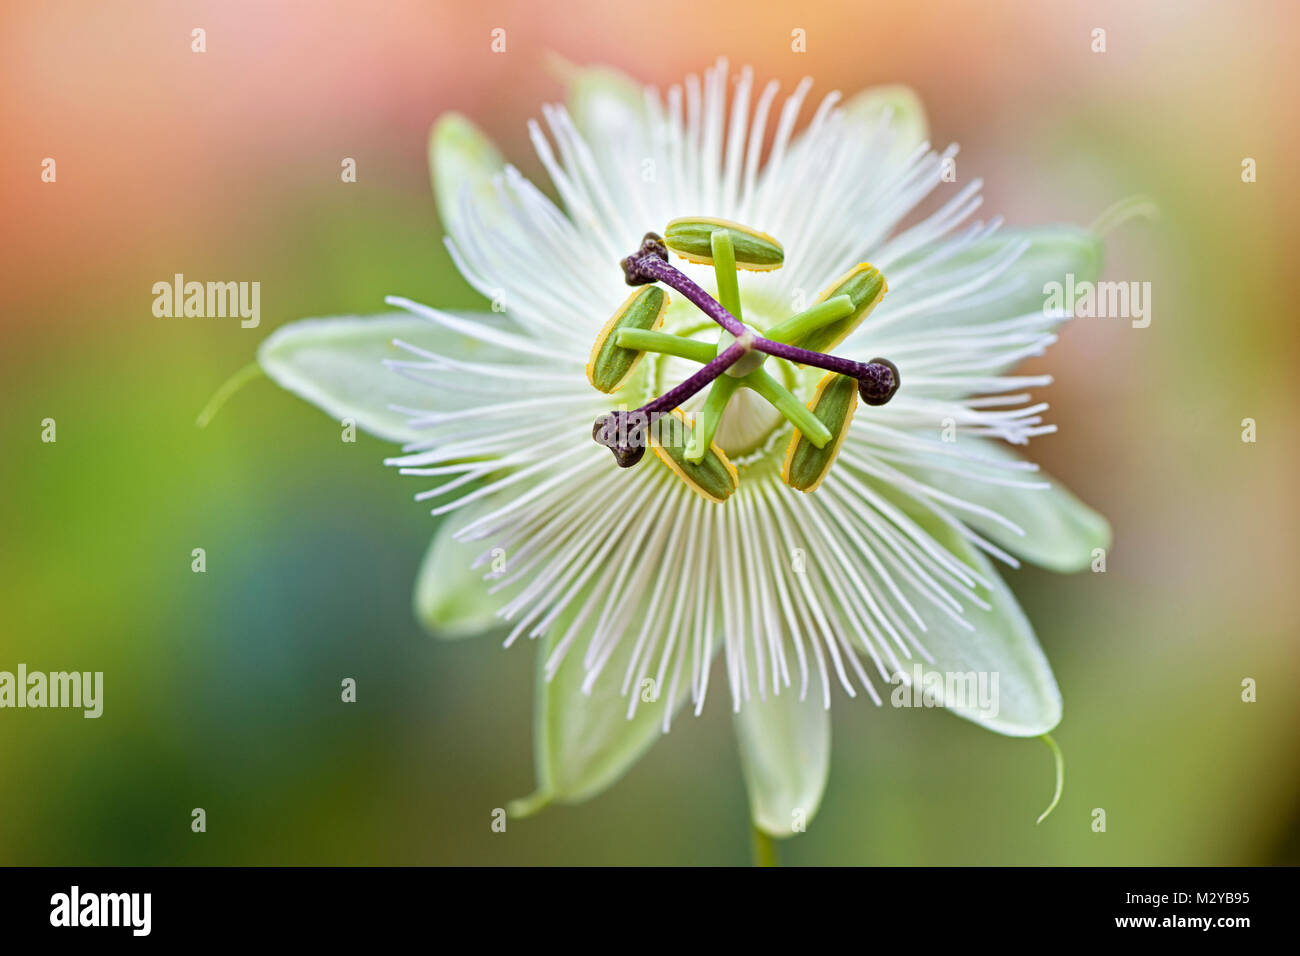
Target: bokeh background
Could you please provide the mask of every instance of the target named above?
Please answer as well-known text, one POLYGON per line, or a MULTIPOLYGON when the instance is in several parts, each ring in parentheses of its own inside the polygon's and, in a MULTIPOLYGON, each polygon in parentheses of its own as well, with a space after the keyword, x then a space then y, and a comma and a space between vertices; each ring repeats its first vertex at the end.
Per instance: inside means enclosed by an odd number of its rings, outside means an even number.
POLYGON ((1052 818, 1034 825, 1052 790, 1051 758, 1041 743, 1000 738, 947 715, 835 700, 833 768, 825 803, 807 834, 781 845, 790 864, 1256 864, 1300 861, 1300 650, 1297 646, 1297 364, 1297 8, 1291 3, 707 3, 607 4, 357 2, 6 3, 0 17, 3 99, 0 414, 0 667, 105 671, 105 716, 87 721, 74 711, 0 711, 0 864, 746 863, 746 799, 725 706, 679 721, 638 766, 602 796, 491 832, 491 810, 531 791, 531 646, 434 642, 412 620, 410 587, 433 522, 373 438, 342 444, 337 423, 263 379, 240 391, 205 431, 194 427, 197 411, 275 326, 303 316, 380 311, 389 292, 453 307, 479 305, 444 253, 425 166, 425 131, 444 109, 469 113, 526 173, 538 173, 523 123, 563 93, 547 57, 612 64, 662 87, 724 54, 790 86, 811 74, 816 92, 906 81, 924 96, 936 142, 960 141, 959 177, 984 176, 986 207, 1014 223, 1091 220, 1114 201, 1141 192, 1160 204, 1160 221, 1128 223, 1110 237, 1106 278, 1153 283, 1152 326, 1098 319, 1075 322, 1049 356, 1056 435, 1035 441, 1035 455, 1114 522, 1106 574, 1009 573, 1053 662, 1067 705, 1057 736, 1068 758, 1065 797, 1052 818), (155 319, 151 285, 173 275, 262 282, 262 327, 242 330, 235 319, 155 319), (339 681, 351 675, 360 687, 356 705, 339 703, 339 681), (358 182, 340 182, 341 158, 357 159, 358 182), (507 53, 489 52, 492 28, 507 29, 507 53), (192 807, 207 809, 208 832, 190 832, 192 807), (39 441, 43 418, 57 419, 57 444, 39 441), (57 183, 40 182, 42 158, 57 159, 57 183), (192 548, 207 549, 207 573, 190 572, 192 548), (1242 158, 1258 161, 1258 183, 1241 182, 1242 158), (207 30, 207 53, 190 52, 192 28, 207 30), (1245 677, 1258 680, 1258 702, 1240 702, 1245 677), (1258 442, 1240 441, 1244 417, 1258 421, 1258 442), (807 53, 790 51, 794 28, 806 30, 807 53), (1107 52, 1090 50, 1095 27, 1107 30, 1107 52), (1107 833, 1090 830, 1096 807, 1107 810, 1107 833))

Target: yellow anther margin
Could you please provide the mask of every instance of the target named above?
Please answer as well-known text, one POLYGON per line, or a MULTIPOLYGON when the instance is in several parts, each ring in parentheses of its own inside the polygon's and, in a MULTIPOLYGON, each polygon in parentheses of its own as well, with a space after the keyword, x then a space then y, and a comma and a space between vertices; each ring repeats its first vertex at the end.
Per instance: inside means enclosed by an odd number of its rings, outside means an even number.
POLYGON ((854 305, 853 313, 813 331, 792 344, 813 351, 828 353, 836 347, 861 324, 880 302, 888 291, 888 284, 884 277, 874 265, 864 262, 857 265, 839 277, 821 293, 814 304, 818 304, 839 295, 849 295, 854 305))
POLYGON ((662 324, 669 301, 668 295, 657 286, 645 286, 632 293, 601 329, 593 345, 586 368, 587 379, 598 390, 605 393, 614 393, 623 385, 644 356, 646 352, 619 346, 612 338, 614 333, 621 329, 657 330, 662 324))
POLYGON ((784 259, 783 246, 772 236, 747 226, 723 219, 706 217, 689 217, 672 220, 664 230, 664 244, 680 257, 694 263, 712 265, 714 261, 712 253, 711 238, 715 230, 726 230, 731 237, 737 267, 749 271, 772 271, 782 267, 784 259))
POLYGON ((848 432, 858 401, 857 382, 853 378, 829 372, 819 383, 807 407, 831 431, 832 439, 819 449, 797 430, 792 435, 783 464, 782 479, 788 485, 806 493, 814 492, 828 473, 848 432))
POLYGON ((689 487, 706 500, 716 503, 724 502, 739 486, 738 472, 721 448, 714 442, 700 463, 689 462, 685 456, 693 431, 680 409, 675 409, 671 414, 677 421, 669 424, 662 417, 650 430, 650 445, 656 456, 689 487), (671 440, 666 446, 661 440, 666 437, 671 440))

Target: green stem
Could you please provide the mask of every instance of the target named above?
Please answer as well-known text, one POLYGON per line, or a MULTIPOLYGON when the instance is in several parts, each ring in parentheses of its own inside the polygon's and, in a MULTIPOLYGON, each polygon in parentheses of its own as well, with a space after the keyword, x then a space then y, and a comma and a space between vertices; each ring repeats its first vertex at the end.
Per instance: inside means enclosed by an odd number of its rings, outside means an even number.
POLYGON ((832 436, 826 426, 795 396, 781 385, 768 373, 761 368, 741 379, 741 383, 751 388, 770 403, 816 447, 820 449, 825 446, 832 436))
POLYGON ((696 419, 693 435, 685 453, 687 461, 697 463, 703 460, 711 445, 722 416, 731 397, 743 380, 723 375, 714 380, 703 407, 696 419))
POLYGON ((706 364, 716 356, 717 351, 716 346, 668 333, 638 329, 619 329, 614 336, 616 345, 627 348, 670 355, 706 364))
POLYGON ((730 234, 726 229, 717 229, 711 235, 711 247, 718 290, 718 301, 738 320, 743 322, 734 249, 730 234))
POLYGON ((255 361, 250 363, 235 373, 224 383, 219 387, 199 414, 195 424, 200 428, 205 428, 225 404, 237 391, 263 371, 260 365, 255 361))
POLYGON ((756 826, 751 826, 751 832, 752 840, 751 844, 754 866, 761 867, 779 867, 780 863, 775 840, 768 834, 756 826))
POLYGON ((852 297, 846 295, 838 295, 815 305, 804 311, 782 321, 768 330, 764 336, 770 340, 785 344, 793 344, 807 334, 833 322, 848 317, 854 310, 852 297))

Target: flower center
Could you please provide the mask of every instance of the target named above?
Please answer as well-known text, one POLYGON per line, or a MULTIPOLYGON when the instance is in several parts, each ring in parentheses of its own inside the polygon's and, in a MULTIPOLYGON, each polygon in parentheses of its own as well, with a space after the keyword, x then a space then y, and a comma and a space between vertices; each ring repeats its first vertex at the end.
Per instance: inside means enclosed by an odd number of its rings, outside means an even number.
POLYGON ((748 453, 763 444, 784 419, 795 427, 782 470, 783 480, 802 491, 813 492, 832 465, 859 398, 872 406, 886 403, 901 384, 897 367, 884 358, 862 363, 828 354, 868 315, 888 289, 882 274, 864 262, 835 281, 811 308, 759 331, 744 322, 736 268, 765 272, 782 266, 785 251, 774 238, 748 227, 718 219, 674 219, 661 236, 648 232, 639 250, 621 262, 628 284, 637 288, 602 329, 592 349, 586 372, 592 385, 605 393, 619 390, 648 352, 658 353, 649 380, 656 389, 676 383, 634 411, 618 410, 597 418, 592 438, 610 449, 621 468, 639 464, 647 446, 691 488, 709 500, 723 502, 738 486, 738 474, 728 455, 748 453), (715 345, 705 336, 709 326, 675 315, 671 332, 662 332, 669 298, 655 283, 670 286, 720 328, 715 345), (668 262, 669 248, 686 260, 713 265, 719 294, 716 299, 668 262), (795 379, 789 363, 826 370, 807 406, 790 391, 795 379), (766 368, 768 356, 782 360, 766 368))
MULTIPOLYGON (((775 406, 761 397, 751 388, 737 388, 731 396, 719 418, 713 440, 726 456, 743 469, 746 459, 765 448, 775 433, 787 425, 788 421, 775 406)), ((710 321, 700 322, 700 313, 687 301, 673 301, 669 306, 663 325, 674 334, 716 349, 719 344, 732 338, 728 333, 719 334, 716 325, 710 321)), ((673 355, 652 353, 647 357, 648 373, 644 385, 646 401, 681 383, 700 366, 688 359, 673 355)), ((784 360, 763 361, 767 356, 754 349, 724 373, 733 376, 747 364, 751 367, 742 374, 748 374, 761 366, 783 387, 797 395, 801 392, 800 377, 793 366, 784 360)), ((706 388, 680 404, 688 421, 697 422, 710 393, 706 388)), ((746 311, 746 316, 757 328, 766 329, 771 323, 764 313, 756 309, 746 311)))

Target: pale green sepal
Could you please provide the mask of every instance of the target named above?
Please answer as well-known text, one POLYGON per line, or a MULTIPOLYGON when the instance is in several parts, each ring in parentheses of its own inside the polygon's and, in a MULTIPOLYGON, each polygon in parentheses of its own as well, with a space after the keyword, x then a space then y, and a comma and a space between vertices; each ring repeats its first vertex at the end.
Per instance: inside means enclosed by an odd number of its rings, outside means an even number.
MULTIPOLYGON (((973 631, 961 627, 949 617, 933 610, 925 614, 927 629, 916 637, 935 660, 927 664, 918 655, 905 664, 909 679, 914 678, 913 668, 920 666, 923 689, 928 679, 947 691, 947 675, 985 675, 986 688, 991 691, 993 674, 997 674, 997 693, 988 708, 979 700, 978 685, 966 701, 944 698, 944 705, 952 712, 997 733, 1019 737, 1039 736, 1052 730, 1062 718, 1061 695, 1048 662, 1023 611, 989 560, 963 537, 955 532, 931 511, 885 483, 868 479, 877 492, 898 504, 944 548, 986 580, 990 587, 977 586, 976 594, 992 608, 988 612, 965 602, 965 619, 975 627, 973 631)), ((911 686, 901 683, 890 689, 890 702, 897 706, 916 705, 911 686)), ((895 581, 914 608, 934 607, 905 580, 896 576, 895 581)))
POLYGON ((413 609, 418 622, 434 637, 453 640, 477 636, 503 624, 496 614, 506 601, 505 595, 488 593, 492 582, 483 578, 492 568, 491 559, 478 567, 471 566, 479 557, 492 549, 492 540, 482 539, 466 542, 456 540, 453 534, 497 506, 493 503, 474 503, 444 519, 435 534, 418 571, 413 598, 413 609))
POLYGON ((973 246, 968 255, 985 252, 998 242, 1029 240, 1029 247, 1000 282, 1010 287, 1018 286, 1018 294, 1012 297, 1013 309, 1007 314, 1015 315, 1043 309, 1050 295, 1046 287, 1051 283, 1067 284, 1071 275, 1076 286, 1081 282, 1094 282, 1100 278, 1104 262, 1104 243, 1101 237, 1081 227, 1069 225, 1046 225, 1042 226, 1002 231, 973 246))
MULTIPOLYGON (((1014 263, 971 297, 973 305, 960 299, 924 314, 909 317, 905 325, 888 325, 871 341, 881 354, 888 354, 887 347, 894 342, 913 341, 918 334, 940 330, 959 331, 965 327, 995 322, 1035 313, 1048 315, 1053 282, 1064 286, 1072 274, 1075 282, 1096 282, 1103 266, 1103 245, 1100 238, 1081 228, 1068 225, 1050 225, 1038 227, 1000 230, 988 238, 977 241, 936 268, 942 271, 968 273, 981 267, 990 268, 1000 254, 1014 246, 1026 246, 1014 263)), ((931 245, 891 263, 888 269, 900 271, 934 251, 931 245)), ((870 321, 864 328, 874 333, 870 321)))
MULTIPOLYGON (((1071 573, 1088 569, 1097 558, 1096 549, 1108 549, 1111 542, 1111 528, 1106 518, 1086 505, 1050 476, 1041 471, 1008 470, 971 464, 967 466, 974 472, 1038 483, 1047 482, 1051 487, 1040 489, 1006 487, 981 482, 970 477, 913 465, 896 466, 924 483, 1000 514, 1026 531, 1022 537, 1004 525, 975 514, 964 514, 963 520, 982 535, 1023 560, 1053 571, 1071 573)), ((960 440, 960 446, 981 457, 1004 461, 1021 461, 1021 457, 1002 442, 964 435, 960 440)))
MULTIPOLYGON (((630 692, 642 695, 632 720, 627 718, 629 699, 619 692, 636 640, 636 624, 625 634, 587 696, 581 688, 586 676, 583 660, 589 629, 573 643, 551 681, 545 679, 545 667, 556 640, 560 639, 585 603, 596 598, 590 592, 575 598, 574 608, 561 615, 547 634, 537 640, 534 739, 537 786, 533 795, 515 802, 507 811, 513 816, 534 812, 551 802, 574 803, 589 799, 617 781, 661 735, 667 694, 651 687, 634 687, 630 692)), ((688 696, 680 689, 674 706, 674 712, 688 696)), ((583 625, 588 629, 595 624, 590 616, 583 625)), ((627 612, 639 621, 636 607, 627 612)))
POLYGON ((365 317, 346 317, 299 320, 276 329, 259 347, 257 357, 263 369, 279 385, 322 409, 338 422, 351 417, 364 432, 396 442, 414 442, 423 436, 407 423, 407 416, 387 407, 391 404, 420 408, 428 406, 432 392, 428 387, 407 379, 383 364, 383 360, 411 358, 409 354, 392 344, 394 337, 406 340, 428 338, 432 328, 428 322, 406 313, 365 317))
POLYGON ((462 189, 468 187, 477 210, 488 221, 500 208, 492 178, 504 169, 504 160, 489 138, 464 116, 457 113, 446 113, 437 120, 429 133, 428 154, 431 180, 441 221, 448 232, 452 232, 452 224, 457 217, 462 189))
MULTIPOLYGON (((390 409, 390 405, 425 410, 447 402, 447 396, 426 384, 411 380, 383 363, 385 359, 418 360, 416 356, 392 344, 395 338, 451 357, 480 362, 500 361, 504 352, 470 337, 444 330, 424 319, 404 312, 365 317, 353 316, 305 319, 279 327, 261 343, 257 355, 258 363, 277 384, 322 409, 337 422, 350 417, 361 431, 398 443, 426 440, 428 432, 409 426, 406 414, 390 409)), ((490 314, 454 313, 459 316, 499 326, 505 323, 502 316, 490 314)))
POLYGON ((890 126, 894 131, 894 139, 889 152, 889 164, 895 164, 908 158, 929 136, 928 120, 921 99, 910 87, 901 84, 873 87, 863 90, 846 101, 843 108, 850 119, 855 121, 864 134, 869 135, 875 128, 886 108, 891 110, 890 126))
POLYGON ((774 837, 789 837, 802 832, 817 812, 826 786, 830 760, 830 715, 820 694, 811 692, 800 702, 797 687, 783 687, 777 696, 769 692, 765 701, 754 697, 742 703, 740 712, 733 717, 738 739, 743 773, 749 797, 751 815, 755 826, 774 837))
POLYGON ((550 58, 551 68, 569 88, 568 109, 579 131, 594 147, 612 138, 626 137, 643 128, 645 111, 645 94, 643 88, 631 78, 615 68, 604 66, 577 66, 557 55, 550 58))

